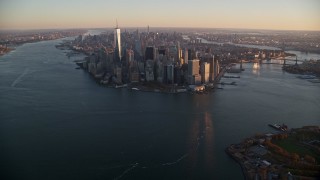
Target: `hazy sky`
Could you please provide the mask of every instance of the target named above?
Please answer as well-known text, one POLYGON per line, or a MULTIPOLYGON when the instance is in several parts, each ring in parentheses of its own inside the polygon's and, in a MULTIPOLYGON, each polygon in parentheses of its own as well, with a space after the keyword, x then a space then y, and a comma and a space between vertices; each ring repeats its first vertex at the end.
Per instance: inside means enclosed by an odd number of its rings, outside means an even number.
POLYGON ((117 18, 120 27, 144 27, 148 25, 155 27, 194 27, 227 28, 272 29, 305 30, 320 30, 320 0, 0 0, 0 29, 24 29, 51 28, 114 27, 117 18))

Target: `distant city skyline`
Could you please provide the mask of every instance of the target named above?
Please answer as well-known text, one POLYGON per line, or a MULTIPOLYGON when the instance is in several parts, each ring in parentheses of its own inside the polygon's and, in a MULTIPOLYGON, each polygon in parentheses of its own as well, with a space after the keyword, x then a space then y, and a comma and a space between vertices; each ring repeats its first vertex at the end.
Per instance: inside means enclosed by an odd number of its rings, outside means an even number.
POLYGON ((106 28, 115 27, 115 20, 118 19, 119 27, 145 27, 149 25, 152 27, 180 27, 203 28, 229 28, 252 29, 296 30, 313 30, 320 31, 320 13, 318 9, 320 6, 320 1, 316 0, 270 0, 266 1, 250 0, 228 0, 224 1, 212 0, 196 0, 184 1, 180 0, 174 1, 164 0, 160 1, 150 0, 138 0, 134 1, 124 0, 111 0, 107 1, 99 0, 70 0, 66 1, 58 0, 53 1, 45 0, 0 0, 0 29, 39 29, 72 28, 106 28))

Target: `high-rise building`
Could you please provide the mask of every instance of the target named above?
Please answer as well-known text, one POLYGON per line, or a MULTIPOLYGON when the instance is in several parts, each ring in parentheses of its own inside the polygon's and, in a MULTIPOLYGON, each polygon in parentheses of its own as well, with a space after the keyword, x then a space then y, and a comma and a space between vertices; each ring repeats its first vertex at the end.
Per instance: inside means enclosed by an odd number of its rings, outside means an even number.
POLYGON ((148 60, 154 60, 154 55, 155 51, 154 53, 154 47, 152 46, 148 46, 150 47, 146 47, 145 54, 145 58, 146 62, 148 60))
POLYGON ((210 68, 210 64, 206 62, 205 62, 201 64, 201 79, 202 83, 208 83, 209 81, 210 68))
POLYGON ((146 61, 145 74, 146 81, 154 81, 154 61, 150 59, 146 61))
POLYGON ((170 64, 172 65, 167 65, 167 69, 166 67, 167 73, 166 71, 167 75, 167 83, 170 84, 174 83, 174 65, 170 64))
POLYGON ((116 59, 120 61, 121 59, 122 54, 121 49, 121 33, 119 27, 118 29, 118 24, 117 22, 116 27, 114 31, 114 41, 115 55, 116 59))
POLYGON ((213 82, 215 78, 215 71, 214 60, 214 56, 213 54, 212 58, 209 58, 210 70, 210 74, 209 78, 210 82, 213 82))
POLYGON ((127 65, 129 66, 131 62, 135 61, 134 60, 134 51, 130 49, 127 49, 126 53, 126 57, 127 65))
POLYGON ((114 73, 116 77, 116 82, 119 84, 123 83, 122 82, 122 68, 120 67, 115 67, 114 72, 114 73))
POLYGON ((180 43, 178 40, 177 45, 177 59, 179 62, 182 56, 182 53, 180 45, 180 43))
POLYGON ((156 66, 155 76, 155 80, 157 80, 157 81, 162 83, 163 81, 164 72, 163 68, 164 70, 163 63, 161 61, 157 60, 156 63, 155 67, 156 66))
POLYGON ((216 79, 216 78, 219 74, 220 68, 219 63, 217 59, 215 59, 214 62, 214 79, 216 79))
POLYGON ((184 63, 187 64, 188 64, 188 59, 189 61, 188 56, 188 49, 186 48, 184 52, 184 63))
POLYGON ((199 73, 199 62, 201 62, 197 59, 193 59, 195 60, 189 60, 188 63, 188 83, 191 84, 200 84, 201 82, 201 77, 199 73))
POLYGON ((190 59, 191 61, 193 57, 192 56, 192 50, 190 49, 188 49, 188 62, 190 59))
POLYGON ((188 72, 189 76, 190 76, 194 75, 199 74, 199 62, 201 62, 197 59, 193 59, 195 60, 189 60, 188 65, 188 70, 189 74, 188 72))

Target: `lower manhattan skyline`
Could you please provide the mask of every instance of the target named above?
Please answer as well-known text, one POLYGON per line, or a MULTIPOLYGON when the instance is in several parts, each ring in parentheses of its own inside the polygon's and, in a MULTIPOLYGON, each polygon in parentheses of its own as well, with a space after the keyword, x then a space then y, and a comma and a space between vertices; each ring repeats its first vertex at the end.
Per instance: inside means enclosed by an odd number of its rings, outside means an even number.
POLYGON ((122 0, 114 1, 116 0, 107 1, 95 0, 91 1, 85 0, 78 1, 72 0, 67 2, 60 0, 55 1, 25 0, 0 0, 0 29, 51 29, 74 28, 103 28, 115 26, 115 19, 119 20, 119 26, 124 27, 144 27, 149 24, 152 27, 180 27, 203 28, 226 28, 249 29, 299 30, 303 30, 320 31, 320 14, 318 10, 320 6, 320 2, 315 0, 283 0, 257 1, 251 0, 239 1, 233 0, 223 1, 211 1, 207 0, 195 1, 171 1, 165 0, 160 2, 143 0, 134 1, 122 0))

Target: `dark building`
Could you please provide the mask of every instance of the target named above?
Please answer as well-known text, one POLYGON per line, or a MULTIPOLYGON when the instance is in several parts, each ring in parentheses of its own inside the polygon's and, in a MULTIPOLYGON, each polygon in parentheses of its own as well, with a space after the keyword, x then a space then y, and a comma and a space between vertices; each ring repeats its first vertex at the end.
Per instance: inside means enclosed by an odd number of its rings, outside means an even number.
POLYGON ((164 71, 163 76, 163 81, 164 83, 168 83, 167 71, 168 67, 166 64, 163 68, 163 73, 164 71))
POLYGON ((180 67, 174 67, 174 83, 179 84, 183 83, 182 82, 182 76, 180 67))
POLYGON ((192 50, 190 49, 188 49, 188 60, 192 60, 193 58, 192 54, 192 50))
POLYGON ((158 51, 160 56, 161 53, 163 56, 165 56, 165 54, 166 50, 164 49, 159 49, 158 51))
POLYGON ((146 47, 145 56, 145 60, 154 60, 154 47, 146 47))

